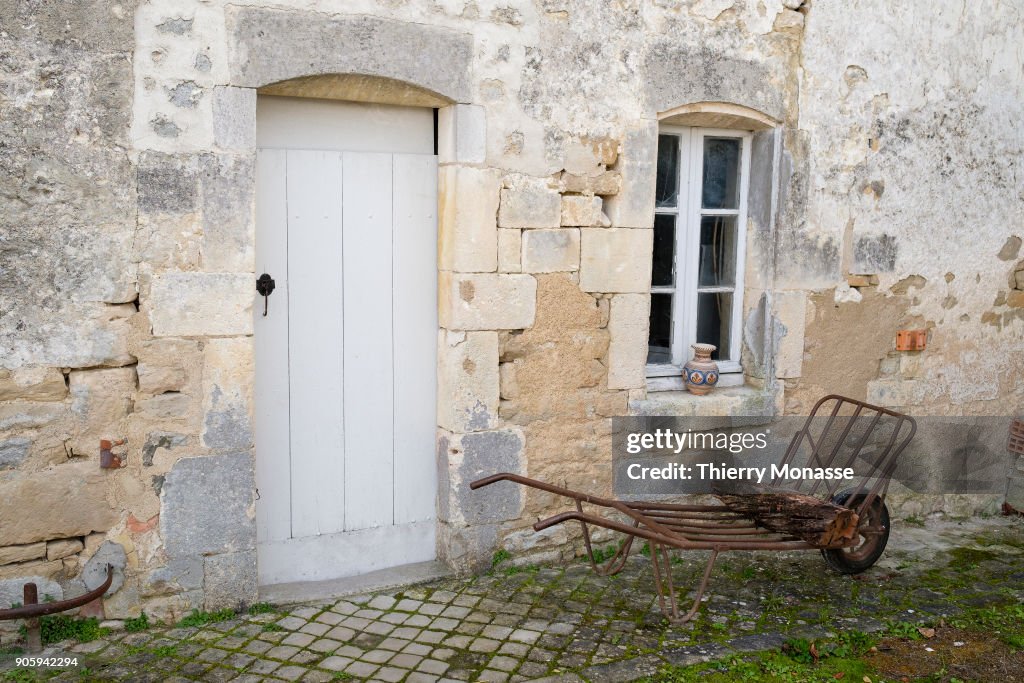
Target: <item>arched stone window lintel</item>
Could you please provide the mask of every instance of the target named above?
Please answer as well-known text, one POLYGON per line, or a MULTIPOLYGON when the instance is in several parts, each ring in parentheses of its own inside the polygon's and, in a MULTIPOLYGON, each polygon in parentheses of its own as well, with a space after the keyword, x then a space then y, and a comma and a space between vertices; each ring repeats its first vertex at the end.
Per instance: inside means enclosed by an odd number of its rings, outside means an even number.
POLYGON ((721 128, 756 131, 768 130, 778 126, 779 122, 765 113, 743 105, 725 102, 704 101, 681 105, 658 114, 658 119, 660 124, 712 128, 721 128))

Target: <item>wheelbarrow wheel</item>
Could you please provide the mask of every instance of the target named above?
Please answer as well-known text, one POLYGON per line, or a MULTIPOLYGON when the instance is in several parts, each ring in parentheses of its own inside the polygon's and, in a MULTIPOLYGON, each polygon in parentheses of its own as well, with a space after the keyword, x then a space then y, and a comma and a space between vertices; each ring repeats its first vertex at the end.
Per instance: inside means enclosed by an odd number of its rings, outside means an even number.
MULTIPOLYGON (((883 553, 890 533, 890 515, 883 498, 879 497, 864 512, 857 527, 873 527, 881 529, 869 535, 861 535, 861 543, 857 546, 835 549, 823 549, 821 552, 826 563, 834 570, 843 574, 858 574, 873 566, 883 553)), ((851 491, 838 493, 831 501, 838 505, 852 508, 857 506, 863 498, 862 494, 851 499, 851 491)))

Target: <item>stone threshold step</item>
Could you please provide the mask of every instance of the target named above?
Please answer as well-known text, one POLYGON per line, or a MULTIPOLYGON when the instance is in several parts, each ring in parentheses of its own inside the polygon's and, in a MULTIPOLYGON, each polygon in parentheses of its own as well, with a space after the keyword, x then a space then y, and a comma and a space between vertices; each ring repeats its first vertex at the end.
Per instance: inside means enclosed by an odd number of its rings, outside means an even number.
POLYGON ((375 571, 365 574, 328 580, 286 583, 262 586, 259 589, 259 600, 278 605, 317 602, 353 595, 371 593, 396 588, 405 587, 451 576, 454 572, 445 564, 437 560, 404 565, 375 571))

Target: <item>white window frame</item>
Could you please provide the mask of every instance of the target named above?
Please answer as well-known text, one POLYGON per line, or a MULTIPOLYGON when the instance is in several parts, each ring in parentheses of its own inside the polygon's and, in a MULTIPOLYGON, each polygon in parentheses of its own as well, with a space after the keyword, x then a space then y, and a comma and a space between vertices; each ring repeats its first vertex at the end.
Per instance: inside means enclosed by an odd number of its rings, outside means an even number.
POLYGON ((682 367, 692 356, 691 344, 696 343, 697 302, 698 294, 733 290, 732 318, 730 322, 730 358, 717 360, 721 374, 742 373, 740 358, 742 341, 741 326, 742 319, 748 196, 752 134, 748 131, 663 125, 659 127, 659 134, 678 136, 680 140, 677 166, 680 174, 676 207, 655 207, 655 214, 676 215, 673 271, 675 286, 651 286, 651 293, 673 293, 671 348, 671 364, 647 364, 646 373, 648 378, 678 376, 682 367), (736 209, 702 209, 703 143, 705 137, 727 137, 741 140, 739 201, 736 209), (736 270, 734 287, 698 287, 698 278, 701 217, 713 215, 737 216, 736 270))

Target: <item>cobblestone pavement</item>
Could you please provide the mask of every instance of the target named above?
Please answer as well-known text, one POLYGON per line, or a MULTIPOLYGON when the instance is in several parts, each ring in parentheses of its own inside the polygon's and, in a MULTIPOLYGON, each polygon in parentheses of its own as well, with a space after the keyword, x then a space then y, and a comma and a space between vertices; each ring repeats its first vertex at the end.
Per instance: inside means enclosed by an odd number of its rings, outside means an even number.
MULTIPOLYGON (((562 567, 502 567, 481 577, 446 580, 382 594, 357 596, 321 604, 276 607, 270 613, 246 614, 196 627, 154 627, 139 633, 112 632, 90 643, 54 645, 50 651, 79 653, 89 669, 49 673, 58 680, 193 681, 300 681, 365 680, 392 682, 561 680, 628 681, 670 664, 687 665, 732 653, 774 648, 790 637, 819 637, 841 630, 873 631, 889 621, 933 621, 967 607, 1024 601, 1024 522, 1002 518, 964 521, 929 521, 926 528, 897 524, 882 562, 856 579, 830 573, 817 553, 734 553, 719 561, 708 597, 694 623, 674 628, 658 613, 647 557, 637 556, 618 577, 600 578, 581 562, 562 567)), ((677 587, 695 579, 704 560, 698 554, 675 563, 677 587)), ((7 670, 11 680, 34 680, 33 672, 7 670)))

